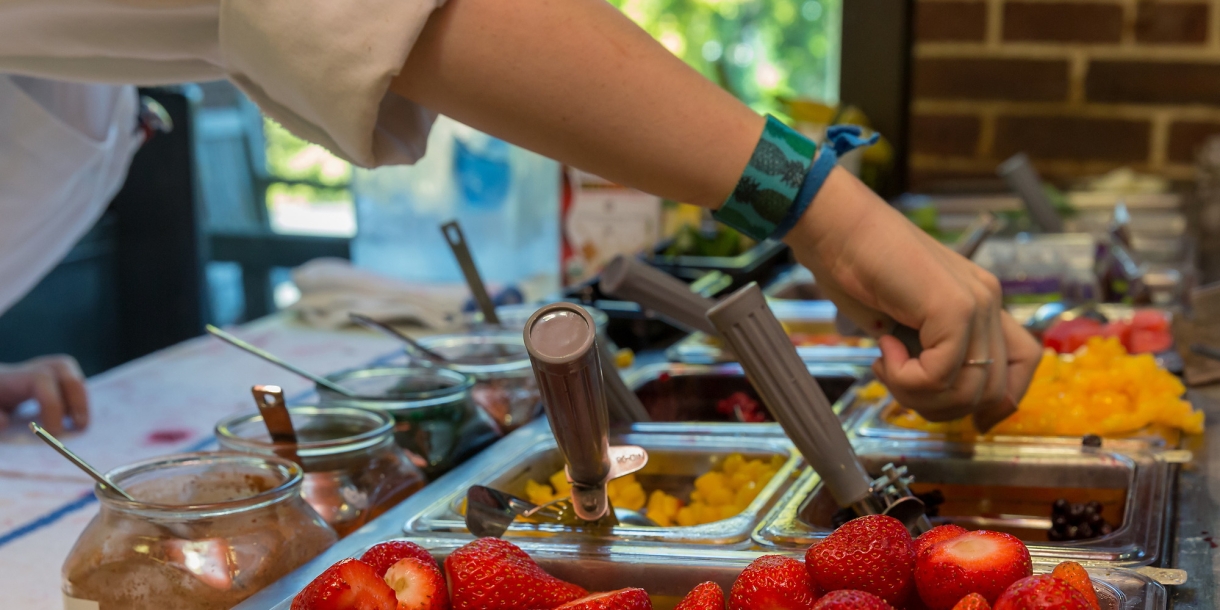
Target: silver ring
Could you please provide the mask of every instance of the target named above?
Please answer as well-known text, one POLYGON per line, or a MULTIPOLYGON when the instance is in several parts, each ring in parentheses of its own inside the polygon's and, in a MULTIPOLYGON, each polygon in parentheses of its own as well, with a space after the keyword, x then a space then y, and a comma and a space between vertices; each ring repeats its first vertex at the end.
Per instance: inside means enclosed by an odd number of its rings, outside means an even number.
POLYGON ((964 364, 967 366, 986 366, 990 365, 994 363, 994 359, 987 358, 985 359, 970 359, 966 360, 964 364))

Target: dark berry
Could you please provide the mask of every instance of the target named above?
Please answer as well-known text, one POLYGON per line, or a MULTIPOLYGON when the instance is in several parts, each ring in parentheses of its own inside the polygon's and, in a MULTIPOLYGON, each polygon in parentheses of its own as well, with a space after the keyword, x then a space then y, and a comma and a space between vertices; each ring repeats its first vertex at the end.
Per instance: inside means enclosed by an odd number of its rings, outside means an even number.
POLYGON ((1095 434, 1087 434, 1082 439, 1082 445, 1086 447, 1102 447, 1102 438, 1095 434))
POLYGON ((1104 518, 1102 516, 1095 513, 1092 513, 1087 516, 1086 523, 1091 526, 1095 529, 1100 526, 1100 524, 1104 522, 1104 518))
POLYGON ((1063 532, 1057 529, 1052 529, 1048 531, 1048 539, 1051 541, 1064 541, 1065 537, 1063 532))
POLYGON ((1094 529, 1088 524, 1086 523, 1078 526, 1077 533, 1080 539, 1086 539, 1093 538, 1095 535, 1094 529))
POLYGON ((1078 503, 1072 503, 1067 514, 1069 519, 1073 523, 1079 523, 1083 520, 1085 513, 1085 509, 1083 505, 1078 503))
POLYGON ((1079 536, 1078 527, 1074 525, 1068 525, 1064 530, 1064 540, 1076 540, 1079 536))
POLYGON ((1086 505, 1086 509, 1091 509, 1094 514, 1101 515, 1104 509, 1103 505, 1099 502, 1095 501, 1091 501, 1086 505))
POLYGON ((1107 522, 1103 522, 1098 530, 1098 536, 1106 536, 1113 533, 1113 527, 1107 522))
POLYGON ((1053 503, 1052 510, 1052 515, 1066 515, 1071 504, 1066 499, 1060 498, 1053 503))
POLYGON ((1061 529, 1068 525, 1068 521, 1066 516, 1062 515, 1057 515, 1052 518, 1052 523, 1054 528, 1061 529))

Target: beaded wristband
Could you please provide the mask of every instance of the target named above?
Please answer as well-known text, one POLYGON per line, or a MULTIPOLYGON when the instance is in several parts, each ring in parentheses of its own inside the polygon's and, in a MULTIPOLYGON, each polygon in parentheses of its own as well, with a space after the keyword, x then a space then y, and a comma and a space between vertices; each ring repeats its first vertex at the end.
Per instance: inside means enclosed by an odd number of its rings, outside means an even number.
POLYGON ((773 117, 768 116, 766 126, 749 162, 732 194, 712 216, 758 241, 768 238, 780 239, 794 226, 814 198, 840 156, 860 146, 875 143, 880 136, 874 134, 868 138, 861 137, 863 131, 857 126, 834 126, 827 129, 826 144, 815 161, 818 145, 773 117))

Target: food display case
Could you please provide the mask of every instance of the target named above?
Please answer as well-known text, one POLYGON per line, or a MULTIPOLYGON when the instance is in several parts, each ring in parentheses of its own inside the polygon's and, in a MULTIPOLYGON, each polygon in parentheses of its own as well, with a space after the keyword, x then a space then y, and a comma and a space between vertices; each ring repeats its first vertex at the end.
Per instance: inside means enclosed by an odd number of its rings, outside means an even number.
MULTIPOLYGON (((872 339, 840 336, 835 327, 836 308, 831 301, 804 301, 770 300, 772 310, 788 332, 802 359, 807 362, 869 365, 881 355, 872 339)), ((719 340, 700 331, 689 335, 668 349, 665 354, 671 361, 694 364, 708 364, 733 361, 732 357, 719 340)))

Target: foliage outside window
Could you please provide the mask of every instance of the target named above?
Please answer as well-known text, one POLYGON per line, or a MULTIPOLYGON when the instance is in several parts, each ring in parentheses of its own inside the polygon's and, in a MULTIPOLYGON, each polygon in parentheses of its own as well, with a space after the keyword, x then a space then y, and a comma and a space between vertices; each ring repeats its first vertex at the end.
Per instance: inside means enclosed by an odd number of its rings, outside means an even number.
POLYGON ((352 168, 350 164, 334 155, 321 146, 300 140, 274 121, 266 119, 264 123, 264 135, 266 143, 266 168, 271 180, 266 192, 266 201, 272 228, 278 232, 346 236, 354 235, 356 230, 353 200, 350 190, 352 168))
POLYGON ((761 112, 782 113, 778 97, 802 97, 835 103, 838 97, 841 0, 609 0, 674 53, 706 76, 761 112))

